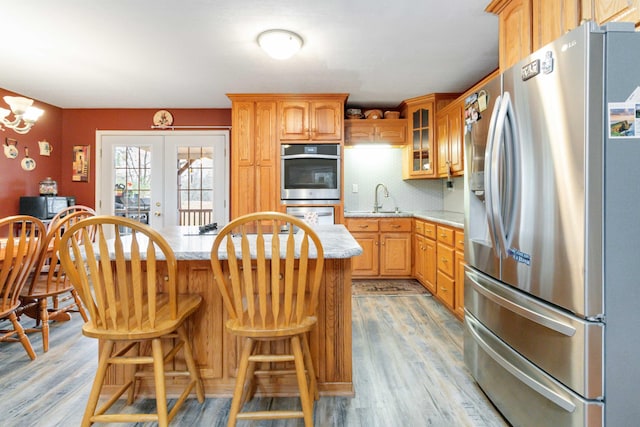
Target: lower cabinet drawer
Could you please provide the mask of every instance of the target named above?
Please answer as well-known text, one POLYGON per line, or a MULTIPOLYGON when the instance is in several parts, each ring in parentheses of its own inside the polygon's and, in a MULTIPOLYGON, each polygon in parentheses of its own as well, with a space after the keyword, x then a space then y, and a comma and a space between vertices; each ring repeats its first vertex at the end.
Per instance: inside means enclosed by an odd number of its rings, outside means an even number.
POLYGON ((451 308, 454 302, 454 280, 443 273, 444 272, 439 271, 437 273, 437 296, 441 298, 443 302, 451 308))
POLYGON ((453 277, 454 275, 454 256, 455 250, 451 247, 445 245, 441 243, 437 243, 437 269, 447 274, 448 276, 453 277))

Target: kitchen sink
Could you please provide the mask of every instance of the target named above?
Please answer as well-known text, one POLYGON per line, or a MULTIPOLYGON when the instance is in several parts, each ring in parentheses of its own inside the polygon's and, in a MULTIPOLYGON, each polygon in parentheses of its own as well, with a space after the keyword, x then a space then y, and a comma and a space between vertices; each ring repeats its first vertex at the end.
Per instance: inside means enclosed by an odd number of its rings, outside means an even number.
POLYGON ((354 211, 350 210, 345 212, 348 214, 357 215, 357 214, 370 215, 382 215, 386 216, 393 215, 407 215, 411 213, 399 210, 378 210, 378 212, 374 212, 373 210, 368 210, 354 211))

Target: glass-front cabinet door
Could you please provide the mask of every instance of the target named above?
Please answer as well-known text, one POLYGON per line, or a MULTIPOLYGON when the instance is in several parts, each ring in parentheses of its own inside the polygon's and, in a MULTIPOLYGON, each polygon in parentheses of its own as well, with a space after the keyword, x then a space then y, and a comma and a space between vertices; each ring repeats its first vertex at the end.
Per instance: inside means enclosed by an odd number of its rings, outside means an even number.
POLYGON ((407 150, 407 157, 405 171, 405 179, 410 178, 426 178, 435 176, 435 158, 433 146, 434 135, 433 120, 433 103, 426 103, 420 105, 409 107, 410 137, 410 143, 407 150))

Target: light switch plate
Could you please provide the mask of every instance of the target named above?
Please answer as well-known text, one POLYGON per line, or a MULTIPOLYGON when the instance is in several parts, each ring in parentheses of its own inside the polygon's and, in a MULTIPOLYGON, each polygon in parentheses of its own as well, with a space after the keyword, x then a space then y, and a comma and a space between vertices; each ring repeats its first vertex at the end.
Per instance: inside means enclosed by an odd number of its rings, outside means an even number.
POLYGON ((358 191, 358 184, 352 184, 352 193, 358 193, 359 189, 358 191))

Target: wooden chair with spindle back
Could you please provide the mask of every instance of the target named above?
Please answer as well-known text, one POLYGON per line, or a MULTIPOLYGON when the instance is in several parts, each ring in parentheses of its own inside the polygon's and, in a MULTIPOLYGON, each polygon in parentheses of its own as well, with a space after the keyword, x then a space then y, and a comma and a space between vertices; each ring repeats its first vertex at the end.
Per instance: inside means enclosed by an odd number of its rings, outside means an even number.
MULTIPOLYGON (((29 313, 35 317, 36 324, 34 328, 27 328, 26 333, 41 332, 44 352, 49 350, 49 319, 69 320, 68 313, 72 311, 79 312, 85 322, 88 318, 76 290, 62 269, 59 263, 59 250, 63 233, 74 224, 81 220, 96 215, 90 211, 78 210, 61 217, 47 232, 41 253, 29 281, 23 288, 20 296, 22 303, 21 311, 29 313), (50 298, 52 302, 50 309, 49 304, 50 298), (59 298, 65 296, 70 298, 59 298)), ((90 235, 90 240, 94 236, 90 235)))
POLYGON ((307 335, 317 324, 316 309, 324 265, 324 251, 316 232, 300 219, 278 212, 260 212, 239 217, 224 227, 213 242, 211 261, 215 279, 229 317, 226 326, 228 332, 243 339, 242 348, 234 392, 228 420, 228 426, 235 426, 237 420, 256 419, 303 418, 306 427, 313 426, 313 406, 318 397, 317 383, 307 335), (240 411, 245 403, 253 397, 257 384, 255 379, 258 375, 295 374, 301 403, 302 411, 240 411), (286 343, 282 347, 286 354, 273 354, 269 349, 279 347, 271 344, 278 341, 286 343), (282 363, 292 363, 294 369, 282 369, 282 363))
POLYGON ((0 331, 0 341, 20 341, 31 359, 35 359, 36 355, 29 340, 17 318, 16 311, 20 305, 19 296, 42 249, 44 238, 46 234, 46 227, 41 221, 33 217, 25 215, 18 215, 0 219, 0 319, 9 319, 13 328, 0 331))
POLYGON ((171 421, 194 387, 199 401, 204 403, 204 389, 197 370, 185 322, 201 305, 202 296, 194 294, 179 294, 178 269, 175 254, 166 240, 149 226, 131 219, 115 216, 96 216, 82 220, 63 233, 60 252, 62 266, 77 290, 89 314, 89 321, 83 325, 83 335, 103 340, 97 370, 81 425, 87 426, 95 422, 156 422, 163 427, 171 421), (122 394, 128 390, 128 404, 134 401, 137 381, 144 377, 153 377, 155 387, 156 413, 106 413, 122 394), (101 407, 96 410, 107 371, 111 365, 128 365, 126 382, 101 407), (187 378, 184 389, 169 413, 164 376, 179 376, 187 378), (165 371, 165 364, 174 361, 173 371, 165 371), (139 369, 145 364, 154 366, 152 371, 139 369), (182 348, 184 355, 184 362, 176 357, 182 348), (91 232, 95 232, 95 243, 91 243, 91 232), (187 369, 177 369, 184 363, 187 369))
POLYGON ((96 211, 92 208, 82 205, 72 205, 63 209, 56 213, 56 214, 51 220, 48 225, 48 230, 50 230, 55 224, 66 216, 73 213, 80 212, 87 212, 93 215, 96 215, 96 211))

